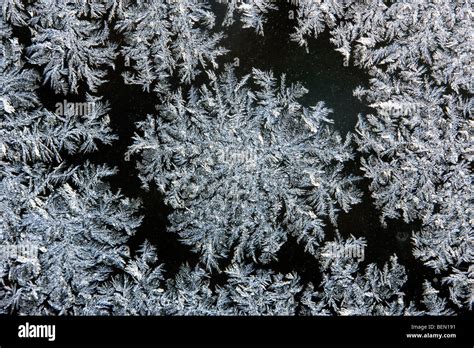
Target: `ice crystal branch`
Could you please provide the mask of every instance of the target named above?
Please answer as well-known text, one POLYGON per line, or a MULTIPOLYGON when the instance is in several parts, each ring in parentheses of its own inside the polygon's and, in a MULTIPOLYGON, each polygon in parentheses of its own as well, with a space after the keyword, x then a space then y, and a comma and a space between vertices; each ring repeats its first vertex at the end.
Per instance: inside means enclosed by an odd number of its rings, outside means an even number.
POLYGON ((0 272, 0 312, 24 314, 78 314, 90 299, 96 288, 114 272, 124 266, 126 251, 124 243, 140 224, 141 219, 136 215, 138 203, 110 190, 104 180, 116 171, 87 163, 73 168, 62 162, 62 153, 74 154, 94 151, 97 142, 109 143, 114 138, 108 125, 107 106, 97 97, 88 96, 87 101, 94 104, 94 108, 85 114, 77 115, 66 109, 60 114, 42 107, 36 95, 38 75, 30 69, 26 68, 22 60, 22 48, 17 41, 8 38, 9 28, 0 17, 0 87, 1 95, 0 118, 0 243, 2 250, 0 272), (14 252, 25 248, 29 249, 29 254, 14 252))
POLYGON ((364 249, 366 245, 365 239, 351 237, 345 241, 339 238, 334 241, 326 243, 320 250, 319 259, 323 275, 321 292, 315 291, 311 285, 306 290, 302 300, 308 314, 317 315, 328 315, 332 314, 343 315, 401 315, 415 312, 414 304, 406 303, 402 288, 407 279, 405 268, 399 264, 396 256, 392 256, 381 270, 376 264, 369 264, 363 273, 359 271, 359 260, 353 257, 350 253, 344 252, 356 248, 364 249), (342 251, 334 254, 334 250, 342 251))
POLYGON ((242 23, 243 28, 253 28, 259 35, 264 35, 264 31, 263 26, 266 21, 266 16, 269 11, 276 10, 277 6, 269 0, 253 0, 247 1, 231 0, 226 2, 227 10, 223 25, 230 25, 235 22, 234 17, 238 16, 235 14, 237 11, 239 19, 242 23))
POLYGON ((124 74, 126 83, 138 84, 148 91, 152 85, 157 92, 166 92, 169 80, 176 73, 182 83, 190 83, 201 70, 208 68, 217 68, 217 63, 216 59, 227 51, 218 45, 223 35, 216 33, 211 33, 215 20, 214 14, 208 10, 208 4, 188 0, 168 2, 161 1, 144 1, 134 6, 129 6, 124 10, 115 28, 123 33, 126 41, 124 47, 120 50, 126 61, 133 69, 124 74))
MULTIPOLYGON (((50 84, 55 91, 62 94, 73 93, 77 94, 81 81, 85 81, 90 91, 95 92, 99 86, 105 82, 106 68, 110 67, 114 68, 114 61, 116 54, 116 46, 110 43, 108 26, 103 19, 92 19, 102 10, 91 7, 86 14, 84 8, 76 7, 72 2, 65 0, 58 1, 48 0, 40 0, 35 3, 31 10, 32 16, 29 22, 32 33, 32 43, 27 49, 29 61, 33 64, 43 67, 44 82, 50 84), (90 15, 91 19, 83 16, 90 15)), ((81 2, 86 7, 86 2, 81 2)))

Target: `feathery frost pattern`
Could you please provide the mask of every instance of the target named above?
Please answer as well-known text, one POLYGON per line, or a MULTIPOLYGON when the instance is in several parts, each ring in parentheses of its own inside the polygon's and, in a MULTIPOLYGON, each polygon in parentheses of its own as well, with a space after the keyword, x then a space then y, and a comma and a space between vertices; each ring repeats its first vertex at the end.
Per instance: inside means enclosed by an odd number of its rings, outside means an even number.
POLYGON ((200 253, 207 267, 218 267, 218 260, 229 257, 240 262, 247 257, 264 262, 270 261, 290 234, 302 242, 310 253, 314 253, 324 236, 323 228, 326 220, 336 223, 337 212, 341 209, 348 211, 351 205, 359 202, 359 195, 354 185, 355 177, 341 175, 344 163, 352 158, 348 137, 344 140, 328 127, 330 110, 322 103, 310 108, 303 108, 297 101, 306 91, 300 84, 287 86, 283 75, 280 82, 270 73, 254 69, 253 74, 238 80, 230 68, 220 77, 211 75, 212 82, 198 90, 192 88, 186 100, 179 90, 159 109, 160 117, 149 116, 146 121, 139 123, 140 135, 136 136, 129 152, 141 154, 139 168, 145 187, 151 181, 166 195, 165 201, 175 210, 170 216, 171 230, 179 233, 182 240, 200 253), (256 91, 249 88, 250 82, 257 86, 256 91))
MULTIPOLYGON (((252 67, 243 77, 234 54, 225 47, 238 25, 256 40, 266 40, 273 11, 282 11, 282 3, 262 0, 230 0, 221 5, 210 1, 124 0, 3 0, 0 4, 0 314, 21 315, 386 315, 454 315, 474 308, 474 232, 472 224, 472 93, 473 11, 468 1, 295 1, 288 5, 295 29, 280 39, 290 40, 302 47, 298 54, 311 54, 314 40, 326 33, 345 67, 362 69, 369 78, 352 92, 367 107, 350 134, 339 134, 331 105, 320 98, 307 102, 305 83, 288 83, 293 67, 287 67, 287 74, 272 74, 282 67, 261 66, 254 57, 245 57, 252 67), (412 231, 404 247, 413 260, 398 252, 388 252, 383 260, 364 260, 366 250, 379 247, 364 226, 347 226, 347 219, 360 205, 373 206, 381 241, 392 225, 408 226, 412 231), (146 235, 154 217, 164 215, 167 237, 197 256, 194 261, 167 258, 160 237, 146 235), (291 262, 288 253, 304 253, 306 265, 314 265, 317 273, 309 275, 292 264, 289 271, 281 271, 281 264, 291 262), (136 115, 120 109, 121 98, 141 90, 141 94, 131 99, 136 115), (414 264, 436 277, 414 277, 414 264), (411 299, 409 288, 418 281, 419 290, 411 299), (301 250, 288 250, 294 239, 301 250), (117 158, 134 161, 127 166, 117 158)), ((318 78, 318 61, 305 74, 318 78)))

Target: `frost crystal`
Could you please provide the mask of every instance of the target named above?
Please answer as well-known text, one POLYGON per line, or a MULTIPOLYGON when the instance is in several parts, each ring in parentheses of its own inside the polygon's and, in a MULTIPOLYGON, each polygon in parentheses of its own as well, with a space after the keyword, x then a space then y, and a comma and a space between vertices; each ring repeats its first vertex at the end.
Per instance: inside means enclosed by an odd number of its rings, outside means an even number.
POLYGON ((109 43, 109 31, 105 21, 94 19, 93 11, 88 18, 83 11, 68 0, 38 0, 31 9, 32 16, 29 22, 32 33, 32 43, 27 49, 29 61, 44 68, 44 81, 51 84, 52 88, 58 93, 77 93, 81 81, 85 81, 90 91, 95 92, 100 85, 105 82, 106 67, 114 67, 113 62, 116 54, 114 45, 109 43))
POLYGON ((133 71, 125 73, 124 77, 126 83, 138 84, 148 91, 152 85, 156 91, 166 93, 169 80, 177 73, 181 83, 190 83, 203 68, 217 68, 216 58, 227 51, 217 45, 223 36, 217 33, 211 34, 215 19, 214 14, 208 10, 206 3, 191 0, 171 1, 144 1, 134 6, 129 6, 124 10, 115 28, 123 33, 126 41, 125 45, 121 50, 127 65, 131 66, 133 71))
POLYGON ((349 135, 345 141, 327 126, 329 110, 322 103, 310 108, 304 108, 297 101, 306 91, 300 84, 286 86, 284 75, 279 84, 272 74, 254 69, 252 75, 238 80, 230 68, 218 78, 213 77, 210 86, 203 86, 200 90, 192 89, 186 101, 179 90, 159 110, 161 117, 149 116, 146 121, 139 123, 140 135, 136 136, 129 152, 141 154, 139 168, 144 185, 153 182, 166 196, 166 202, 175 209, 170 218, 171 230, 179 233, 183 242, 192 246, 199 252, 208 267, 217 267, 219 259, 228 257, 229 251, 233 260, 239 261, 249 256, 265 262, 273 258, 290 233, 305 245, 306 250, 314 253, 319 242, 324 236, 323 227, 327 218, 335 225, 337 213, 341 208, 346 211, 359 200, 359 195, 353 184, 355 177, 342 175, 344 163, 352 158, 349 135), (254 90, 250 88, 250 81, 258 87, 254 90))

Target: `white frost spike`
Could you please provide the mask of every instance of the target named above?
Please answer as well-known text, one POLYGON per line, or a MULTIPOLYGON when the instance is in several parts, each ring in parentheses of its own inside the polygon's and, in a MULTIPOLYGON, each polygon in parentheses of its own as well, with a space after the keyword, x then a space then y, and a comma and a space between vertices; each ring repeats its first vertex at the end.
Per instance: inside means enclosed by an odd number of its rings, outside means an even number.
POLYGON ((0 98, 0 99, 3 103, 4 108, 5 112, 6 112, 10 114, 15 112, 15 108, 11 105, 9 99, 5 97, 0 98))
POLYGON ((318 127, 316 126, 305 117, 303 115, 301 116, 306 125, 308 125, 309 128, 312 133, 317 133, 318 129, 318 127))
POLYGON ((41 157, 40 154, 38 147, 35 145, 33 149, 35 154, 38 158, 41 157))
POLYGON ((373 39, 372 38, 364 37, 357 40, 357 41, 363 45, 370 47, 372 47, 375 43, 373 39))

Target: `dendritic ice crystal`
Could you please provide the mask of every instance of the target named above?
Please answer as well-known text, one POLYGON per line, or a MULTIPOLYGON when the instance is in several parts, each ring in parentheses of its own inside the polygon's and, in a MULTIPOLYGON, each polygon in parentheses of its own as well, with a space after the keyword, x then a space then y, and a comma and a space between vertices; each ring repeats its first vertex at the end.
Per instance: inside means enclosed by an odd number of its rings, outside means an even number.
POLYGON ((183 241, 202 254, 203 262, 209 267, 217 267, 219 259, 226 258, 229 253, 233 261, 242 261, 246 256, 266 262, 271 260, 290 234, 296 237, 310 253, 314 253, 324 236, 325 219, 335 224, 338 210, 347 210, 360 199, 354 185, 355 177, 342 175, 344 163, 353 157, 349 147, 350 137, 344 139, 328 127, 330 110, 321 102, 310 108, 301 107, 298 100, 306 91, 300 84, 286 85, 284 76, 279 80, 270 73, 254 69, 252 75, 237 79, 230 67, 220 77, 210 75, 211 85, 190 90, 187 98, 178 90, 158 109, 159 117, 150 116, 138 125, 141 134, 135 137, 131 152, 141 154, 139 165, 142 180, 147 184, 151 180, 165 195, 165 200, 174 210, 170 217, 171 230, 179 233, 183 241), (257 88, 249 89, 250 82, 257 88))
POLYGON ((299 1, 85 0, 1 0, 0 5, 0 314, 27 315, 453 315, 472 310, 474 302, 473 193, 472 93, 473 11, 469 1, 299 1), (327 98, 325 84, 312 93, 323 68, 318 57, 327 50, 337 50, 342 70, 367 76, 356 88, 350 87, 354 100, 327 98), (271 50, 272 31, 278 31, 280 43, 292 43, 295 52, 251 52, 238 49, 249 39, 271 50), (363 104, 364 108, 340 115, 337 103, 363 104), (291 66, 296 56, 315 57, 309 66, 291 66), (286 65, 274 64, 275 55, 287 55, 286 65), (402 241, 394 236, 401 231, 408 236, 402 241))

